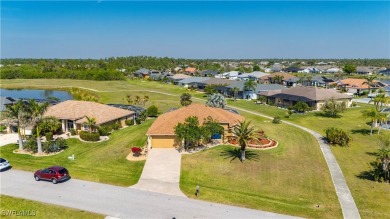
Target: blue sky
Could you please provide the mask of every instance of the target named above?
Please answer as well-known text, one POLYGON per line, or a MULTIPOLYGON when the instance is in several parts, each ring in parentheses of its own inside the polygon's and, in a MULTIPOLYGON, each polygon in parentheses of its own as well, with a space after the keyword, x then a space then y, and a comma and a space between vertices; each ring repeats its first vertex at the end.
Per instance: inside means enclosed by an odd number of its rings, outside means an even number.
POLYGON ((192 58, 390 58, 390 1, 374 2, 355 1, 339 2, 331 1, 321 2, 317 1, 225 2, 220 1, 216 2, 203 1, 197 2, 183 1, 159 2, 109 1, 70 1, 66 2, 52 1, 1 1, 1 58, 96 58, 143 55, 163 57, 192 58))

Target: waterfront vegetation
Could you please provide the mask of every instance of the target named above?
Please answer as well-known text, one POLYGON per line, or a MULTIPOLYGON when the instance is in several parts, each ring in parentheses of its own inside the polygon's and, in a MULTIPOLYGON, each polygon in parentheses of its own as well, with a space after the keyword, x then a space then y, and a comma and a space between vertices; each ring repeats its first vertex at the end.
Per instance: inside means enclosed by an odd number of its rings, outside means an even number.
POLYGON ((2 214, 5 218, 11 217, 9 218, 52 218, 61 219, 76 218, 91 219, 104 218, 105 216, 98 214, 87 212, 80 210, 70 208, 34 201, 2 195, 0 195, 0 198, 2 214), (17 215, 17 213, 21 214, 25 214, 25 216, 17 215), (8 213, 12 215, 4 216, 8 213), (12 213, 13 210, 16 213, 12 213))
MULTIPOLYGON (((330 176, 318 145, 312 137, 306 133, 283 124, 276 125, 267 120, 250 114, 242 113, 260 128, 265 130, 268 135, 280 142, 280 146, 271 150, 252 152, 259 157, 243 164, 237 158, 231 162, 221 156, 221 150, 229 151, 229 147, 221 147, 191 155, 183 156, 183 163, 181 187, 184 192, 192 197, 195 184, 200 183, 202 187, 200 199, 215 201, 307 217, 340 217, 339 203, 335 196, 333 186, 329 180, 330 176), (317 201, 321 202, 319 208, 295 208, 291 206, 309 206, 317 201), (313 162, 318 169, 313 173, 313 162), (330 213, 321 211, 326 208, 330 213), (297 195, 295 190, 301 195, 297 195)), ((256 104, 252 100, 227 101, 228 106, 234 106, 260 113, 273 117, 278 116, 285 120, 307 127, 325 135, 324 130, 329 127, 343 128, 353 137, 349 147, 331 147, 334 154, 342 170, 362 218, 390 218, 390 210, 387 206, 390 195, 388 184, 375 182, 366 172, 370 170, 369 162, 375 159, 375 153, 379 147, 376 131, 370 136, 369 120, 362 117, 361 111, 372 107, 372 105, 360 104, 339 114, 338 118, 325 117, 322 112, 310 112, 303 114, 293 114, 286 119, 287 110, 269 106, 256 104)), ((91 144, 69 141, 69 151, 49 158, 33 158, 26 155, 17 155, 15 168, 20 169, 33 170, 37 167, 59 162, 72 168, 77 168, 66 159, 79 146, 92 147, 80 152, 80 156, 85 156, 87 161, 79 160, 76 153, 76 162, 80 162, 80 174, 74 176, 77 178, 126 186, 135 183, 138 179, 144 163, 129 163, 125 158, 131 147, 134 131, 142 140, 149 124, 148 122, 119 131, 118 137, 104 143, 91 144), (115 167, 124 171, 119 174, 111 174, 105 179, 83 172, 84 166, 90 163, 107 171, 115 167), (120 151, 107 158, 105 152, 120 151), (128 133, 127 138, 119 137, 120 133, 128 133), (115 163, 109 160, 116 154, 115 163), (106 161, 102 164, 94 158, 106 161), (132 176, 134 168, 138 173, 132 176)), ((1 80, 1 88, 53 88, 80 87, 88 89, 98 95, 102 103, 126 103, 124 97, 129 94, 143 96, 147 94, 150 98, 146 106, 156 105, 162 113, 173 107, 180 107, 180 95, 185 92, 191 93, 193 102, 203 102, 197 98, 205 99, 204 94, 172 85, 157 82, 137 80, 117 81, 89 81, 61 79, 1 80)), ((15 158, 9 146, 1 147, 2 156, 15 158)), ((135 141, 133 146, 138 146, 135 141)))

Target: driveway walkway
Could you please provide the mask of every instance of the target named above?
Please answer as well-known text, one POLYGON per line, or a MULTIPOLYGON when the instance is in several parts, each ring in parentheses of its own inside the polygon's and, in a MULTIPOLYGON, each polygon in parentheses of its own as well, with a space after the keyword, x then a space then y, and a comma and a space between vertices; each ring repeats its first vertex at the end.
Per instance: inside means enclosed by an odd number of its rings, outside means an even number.
MULTIPOLYGON (((315 137, 320 145, 320 147, 330 171, 332 180, 339 200, 344 218, 351 219, 359 219, 360 215, 351 193, 336 159, 333 154, 328 143, 324 140, 322 135, 314 131, 304 127, 287 121, 283 121, 283 123, 291 125, 301 129, 309 133, 315 137)), ((262 114, 240 108, 231 106, 228 107, 235 109, 270 119, 274 119, 273 118, 262 114)))
POLYGON ((16 133, 11 133, 9 134, 0 134, 0 147, 5 145, 13 143, 17 144, 18 136, 18 134, 16 133))
MULTIPOLYGON (((115 186, 73 179, 66 182, 54 185, 50 182, 41 181, 37 183, 33 178, 33 173, 11 169, 1 173, 1 194, 69 207, 119 218, 123 219, 126 218, 189 218, 294 218, 290 216, 249 209, 224 205, 181 197, 115 186)), ((37 219, 45 216, 37 215, 37 219)))
POLYGON ((167 194, 185 197, 185 196, 180 190, 179 183, 180 179, 181 159, 181 155, 176 149, 172 148, 154 148, 150 150, 141 176, 138 183, 130 188, 167 194))

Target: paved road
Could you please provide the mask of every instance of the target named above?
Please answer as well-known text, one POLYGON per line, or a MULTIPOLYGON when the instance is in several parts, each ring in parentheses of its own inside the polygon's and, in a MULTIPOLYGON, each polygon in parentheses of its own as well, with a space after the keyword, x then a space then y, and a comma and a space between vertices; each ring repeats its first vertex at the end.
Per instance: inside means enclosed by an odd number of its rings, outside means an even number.
POLYGON ((187 218, 295 218, 290 216, 225 205, 202 201, 187 198, 139 190, 73 179, 66 182, 55 185, 50 182, 41 181, 37 183, 33 178, 33 173, 11 169, 0 174, 1 180, 1 194, 49 203, 101 214, 119 218, 187 218))
MULTIPOLYGON (((331 176, 341 207, 344 218, 351 219, 359 219, 360 215, 351 193, 336 159, 333 154, 328 143, 324 140, 322 135, 314 131, 304 127, 287 121, 283 121, 283 123, 291 125, 301 129, 309 133, 315 137, 320 145, 320 148, 323 154, 331 174, 331 176)), ((256 115, 269 119, 273 119, 273 118, 262 114, 247 110, 238 107, 228 106, 231 108, 239 110, 256 115)))
POLYGON ((135 185, 129 188, 132 188, 161 193, 180 196, 185 197, 185 195, 181 192, 179 184, 180 179, 181 159, 181 155, 176 149, 172 148, 154 148, 150 150, 150 151, 141 176, 139 182, 135 185))

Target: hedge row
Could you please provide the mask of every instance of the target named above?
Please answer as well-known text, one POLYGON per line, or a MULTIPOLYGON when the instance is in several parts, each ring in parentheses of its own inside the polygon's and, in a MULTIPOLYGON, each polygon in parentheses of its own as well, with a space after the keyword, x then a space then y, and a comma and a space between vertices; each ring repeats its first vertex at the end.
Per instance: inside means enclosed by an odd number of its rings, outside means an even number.
POLYGON ((90 133, 85 131, 80 131, 80 133, 79 134, 81 139, 85 141, 98 141, 100 140, 100 136, 98 132, 94 132, 90 133))

